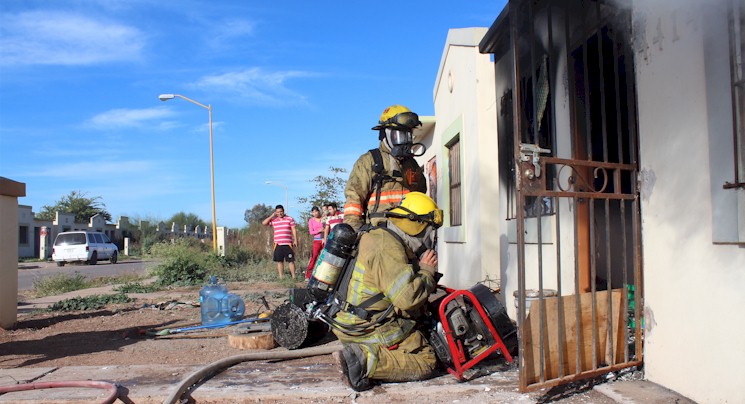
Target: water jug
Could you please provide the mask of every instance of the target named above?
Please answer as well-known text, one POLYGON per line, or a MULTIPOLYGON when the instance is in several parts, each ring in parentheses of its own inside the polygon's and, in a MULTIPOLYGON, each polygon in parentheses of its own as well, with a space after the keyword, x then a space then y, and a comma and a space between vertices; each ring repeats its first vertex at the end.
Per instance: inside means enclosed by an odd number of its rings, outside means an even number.
POLYGON ((230 321, 230 317, 227 310, 227 303, 223 308, 223 301, 227 299, 227 288, 223 285, 218 284, 216 276, 211 276, 209 284, 200 289, 201 319, 202 325, 224 324, 230 321))

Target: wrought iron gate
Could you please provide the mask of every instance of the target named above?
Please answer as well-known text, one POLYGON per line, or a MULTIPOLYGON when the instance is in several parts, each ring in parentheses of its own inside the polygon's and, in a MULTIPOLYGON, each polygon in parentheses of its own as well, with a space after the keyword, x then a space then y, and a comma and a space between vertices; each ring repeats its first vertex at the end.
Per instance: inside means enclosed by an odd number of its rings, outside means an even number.
POLYGON ((518 327, 520 335, 520 386, 523 391, 552 386, 642 364, 641 273, 642 269, 639 194, 637 187, 637 133, 633 54, 629 48, 630 28, 630 11, 616 6, 619 2, 568 0, 510 0, 508 19, 513 62, 512 113, 514 164, 514 218, 516 225, 518 260, 518 327))

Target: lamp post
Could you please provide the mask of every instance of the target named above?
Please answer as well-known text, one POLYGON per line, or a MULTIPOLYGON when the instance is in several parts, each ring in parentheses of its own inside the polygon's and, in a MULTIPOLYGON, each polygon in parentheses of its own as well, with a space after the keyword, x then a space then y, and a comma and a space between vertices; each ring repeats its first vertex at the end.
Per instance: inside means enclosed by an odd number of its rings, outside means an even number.
POLYGON ((288 188, 288 187, 280 183, 271 181, 265 181, 266 184, 272 185, 276 185, 281 187, 285 189, 286 197, 285 210, 289 209, 288 188))
POLYGON ((178 94, 162 94, 158 97, 161 101, 165 101, 173 99, 177 97, 185 100, 204 108, 208 110, 209 116, 209 137, 210 155, 211 177, 211 191, 212 213, 212 237, 213 251, 217 254, 216 213, 215 197, 214 174, 214 165, 213 142, 212 108, 211 105, 205 105, 189 98, 178 94))

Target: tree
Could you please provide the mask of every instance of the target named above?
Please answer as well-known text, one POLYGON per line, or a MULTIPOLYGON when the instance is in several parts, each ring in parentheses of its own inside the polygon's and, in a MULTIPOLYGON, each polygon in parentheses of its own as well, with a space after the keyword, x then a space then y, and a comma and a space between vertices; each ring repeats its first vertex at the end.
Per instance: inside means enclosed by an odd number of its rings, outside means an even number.
POLYGON ((270 216, 275 209, 269 205, 261 204, 256 204, 250 209, 245 210, 244 219, 249 227, 256 224, 260 224, 266 218, 270 216))
POLYGON ((206 224, 199 216, 193 213, 186 213, 182 211, 173 215, 166 223, 170 224, 175 223, 181 227, 182 226, 186 225, 188 229, 192 231, 198 226, 205 228, 206 224))
POLYGON ((85 223, 89 222, 90 218, 97 214, 101 215, 109 223, 112 219, 111 214, 106 210, 106 206, 101 200, 101 196, 88 197, 87 194, 80 191, 71 191, 69 195, 64 196, 57 201, 54 205, 45 205, 41 207, 40 212, 36 214, 36 217, 43 220, 54 220, 56 212, 70 213, 75 215, 75 223, 85 223))
MULTIPOLYGON (((341 207, 344 203, 344 197, 343 192, 346 185, 347 175, 342 175, 347 173, 346 169, 334 167, 329 167, 329 171, 331 172, 331 176, 325 176, 319 175, 309 181, 315 183, 316 190, 314 194, 308 197, 302 197, 297 199, 300 204, 306 204, 312 206, 320 206, 328 202, 337 202, 341 207)), ((306 219, 310 218, 308 213, 304 213, 306 219)))

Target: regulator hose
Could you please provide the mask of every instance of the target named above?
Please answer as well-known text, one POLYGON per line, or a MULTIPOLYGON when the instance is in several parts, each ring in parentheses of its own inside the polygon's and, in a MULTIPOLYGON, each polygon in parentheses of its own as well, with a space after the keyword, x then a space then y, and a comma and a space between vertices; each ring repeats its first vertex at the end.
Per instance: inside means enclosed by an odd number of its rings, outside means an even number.
POLYGON ((267 360, 278 360, 295 359, 330 354, 341 349, 342 345, 338 342, 321 346, 296 350, 285 350, 273 352, 257 352, 237 355, 219 360, 209 364, 197 370, 185 378, 180 383, 164 401, 163 404, 174 404, 178 403, 182 396, 187 390, 201 381, 206 380, 219 373, 223 370, 227 368, 246 361, 267 360))
POLYGON ((118 397, 118 387, 112 383, 100 381, 57 381, 53 382, 37 382, 0 387, 0 394, 3 394, 13 392, 53 388, 68 388, 72 387, 85 388, 95 388, 107 390, 109 391, 109 395, 100 403, 105 404, 109 404, 114 402, 118 397))

